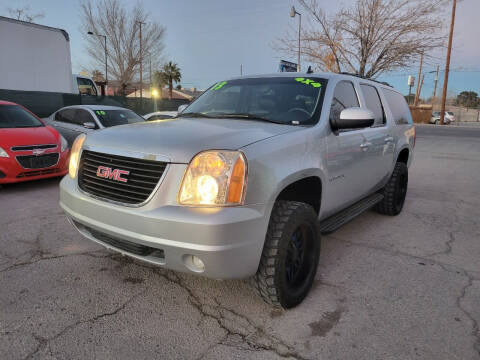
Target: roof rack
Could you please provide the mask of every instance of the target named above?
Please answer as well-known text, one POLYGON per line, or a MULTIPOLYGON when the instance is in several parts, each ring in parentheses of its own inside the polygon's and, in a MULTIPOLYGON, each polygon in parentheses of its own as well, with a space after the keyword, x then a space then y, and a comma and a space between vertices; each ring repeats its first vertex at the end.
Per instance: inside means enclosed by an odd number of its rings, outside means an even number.
POLYGON ((367 78, 364 76, 359 75, 355 73, 344 72, 340 72, 340 74, 344 75, 348 75, 357 77, 363 79, 371 81, 384 85, 388 86, 393 88, 393 86, 386 82, 384 82, 376 80, 369 78, 367 78))

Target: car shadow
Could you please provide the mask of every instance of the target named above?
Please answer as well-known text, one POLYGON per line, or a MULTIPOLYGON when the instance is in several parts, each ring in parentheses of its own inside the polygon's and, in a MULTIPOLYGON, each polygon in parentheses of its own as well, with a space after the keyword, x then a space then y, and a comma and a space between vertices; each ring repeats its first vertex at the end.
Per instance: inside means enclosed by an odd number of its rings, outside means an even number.
POLYGON ((51 188, 59 185, 60 182, 63 177, 55 177, 51 178, 43 179, 21 182, 4 184, 0 184, 0 195, 13 194, 28 191, 35 191, 47 188, 51 188))

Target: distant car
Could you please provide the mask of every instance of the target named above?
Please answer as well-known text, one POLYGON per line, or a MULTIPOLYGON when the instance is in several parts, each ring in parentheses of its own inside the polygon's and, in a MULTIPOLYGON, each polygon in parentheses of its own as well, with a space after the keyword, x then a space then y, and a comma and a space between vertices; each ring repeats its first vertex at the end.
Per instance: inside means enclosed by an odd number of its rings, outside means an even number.
MULTIPOLYGON (((440 117, 440 111, 437 111, 432 113, 432 116, 429 123, 439 125, 441 120, 440 117)), ((450 124, 450 123, 455 121, 456 120, 454 115, 452 112, 448 111, 446 111, 444 117, 445 124, 450 124)))
POLYGON ((176 117, 178 113, 176 112, 178 111, 159 111, 151 113, 150 113, 143 116, 145 119, 145 120, 150 121, 157 120, 168 119, 176 117))
POLYGON ((77 136, 81 134, 86 134, 92 131, 109 127, 146 121, 145 119, 131 110, 121 107, 98 105, 75 105, 62 108, 55 112, 44 120, 51 125, 63 135, 71 146, 77 136))
POLYGON ((68 163, 69 153, 67 141, 54 129, 48 126, 32 113, 20 105, 0 100, 0 184, 18 182, 65 175, 68 170, 68 163))

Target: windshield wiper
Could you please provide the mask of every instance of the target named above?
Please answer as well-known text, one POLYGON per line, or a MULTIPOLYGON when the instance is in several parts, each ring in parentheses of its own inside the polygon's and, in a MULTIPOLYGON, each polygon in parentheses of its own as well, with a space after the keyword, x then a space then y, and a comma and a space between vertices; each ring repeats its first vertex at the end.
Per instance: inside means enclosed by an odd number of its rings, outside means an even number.
POLYGON ((252 114, 248 113, 227 113, 229 114, 224 114, 218 115, 219 117, 228 118, 237 118, 242 119, 255 120, 269 122, 277 124, 285 124, 285 123, 277 121, 267 118, 252 114))
POLYGON ((179 117, 184 117, 201 118, 199 117, 208 118, 212 118, 212 116, 206 114, 195 112, 190 112, 186 113, 181 113, 176 116, 179 117))

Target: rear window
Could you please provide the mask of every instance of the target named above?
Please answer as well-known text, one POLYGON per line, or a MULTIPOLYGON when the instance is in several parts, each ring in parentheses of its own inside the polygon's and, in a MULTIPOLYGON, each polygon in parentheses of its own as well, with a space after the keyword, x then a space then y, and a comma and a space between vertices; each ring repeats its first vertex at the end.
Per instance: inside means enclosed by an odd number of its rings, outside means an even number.
POLYGON ((453 116, 454 115, 453 112, 448 112, 446 113, 450 116, 453 116))
POLYGON ((33 115, 29 112, 20 106, 16 105, 0 105, 0 128, 17 128, 40 127, 45 125, 33 115))
POLYGON ((404 124, 411 124, 413 123, 410 110, 403 96, 395 91, 383 88, 382 90, 384 94, 390 109, 394 118, 395 123, 399 125, 404 124))
POLYGON ((142 122, 146 120, 134 112, 130 110, 124 110, 96 110, 94 111, 97 117, 100 121, 104 127, 109 127, 113 126, 129 124, 133 123, 142 122))

